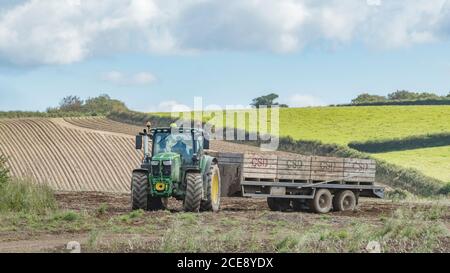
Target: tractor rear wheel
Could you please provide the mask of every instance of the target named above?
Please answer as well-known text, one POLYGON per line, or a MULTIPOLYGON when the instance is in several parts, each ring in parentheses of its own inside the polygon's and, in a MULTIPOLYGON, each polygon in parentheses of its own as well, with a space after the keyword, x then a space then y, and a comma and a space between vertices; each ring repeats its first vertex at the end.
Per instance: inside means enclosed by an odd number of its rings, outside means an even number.
POLYGON ((216 212, 220 209, 221 186, 220 170, 217 164, 213 164, 210 169, 206 175, 206 189, 205 191, 206 195, 206 199, 202 200, 200 210, 203 211, 211 211, 216 212))
POLYGON ((132 210, 140 210, 138 209, 147 210, 148 204, 149 188, 148 175, 144 172, 133 172, 132 179, 131 196, 132 206, 132 210))
POLYGON ((184 210, 187 212, 199 212, 202 198, 203 196, 203 184, 202 177, 200 173, 187 173, 186 176, 186 192, 184 202, 184 210))
POLYGON ((286 198, 280 198, 268 197, 267 199, 267 203, 270 210, 275 211, 286 211, 290 209, 291 207, 291 200, 286 198))

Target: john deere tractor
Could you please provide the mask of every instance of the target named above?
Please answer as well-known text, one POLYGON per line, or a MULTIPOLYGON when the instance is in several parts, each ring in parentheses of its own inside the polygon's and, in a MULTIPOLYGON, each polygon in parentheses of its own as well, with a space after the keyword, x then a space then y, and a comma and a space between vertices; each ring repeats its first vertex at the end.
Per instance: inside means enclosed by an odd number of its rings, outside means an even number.
POLYGON ((168 198, 172 197, 183 201, 184 210, 189 212, 208 211, 218 211, 220 206, 221 182, 217 159, 205 153, 209 148, 209 142, 202 129, 178 127, 174 124, 166 128, 152 128, 149 122, 147 128, 136 136, 136 149, 144 151, 144 155, 140 168, 133 170, 131 187, 132 209, 155 210, 166 209, 168 198), (149 141, 151 140, 151 154, 149 150, 149 141))

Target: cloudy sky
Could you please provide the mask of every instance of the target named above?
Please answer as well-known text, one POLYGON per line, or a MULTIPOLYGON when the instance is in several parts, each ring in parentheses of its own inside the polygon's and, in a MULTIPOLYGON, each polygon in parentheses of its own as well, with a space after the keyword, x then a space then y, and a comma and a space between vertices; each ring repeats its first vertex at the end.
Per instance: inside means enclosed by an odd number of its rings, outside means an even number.
POLYGON ((361 92, 383 94, 400 89, 435 92, 446 95, 450 90, 450 0, 162 0, 0 0, 0 110, 44 110, 48 106, 56 106, 62 97, 71 94, 87 97, 105 93, 124 101, 133 109, 147 111, 160 111, 180 103, 193 105, 193 96, 202 96, 205 104, 232 105, 247 104, 256 96, 271 92, 280 93, 281 101, 293 106, 305 106, 347 102, 361 92))

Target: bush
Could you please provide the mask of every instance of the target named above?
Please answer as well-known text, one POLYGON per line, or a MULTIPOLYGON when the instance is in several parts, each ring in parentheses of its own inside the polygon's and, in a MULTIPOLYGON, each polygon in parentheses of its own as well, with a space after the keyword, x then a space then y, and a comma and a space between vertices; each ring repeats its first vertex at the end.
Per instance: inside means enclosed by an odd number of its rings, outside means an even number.
POLYGON ((8 179, 9 170, 6 165, 6 157, 5 157, 2 155, 0 155, 0 187, 6 183, 8 179))
POLYGON ((363 93, 351 101, 353 103, 351 104, 368 103, 379 102, 383 102, 387 100, 386 97, 377 95, 371 95, 367 93, 363 93))
POLYGON ((450 105, 450 99, 446 97, 445 98, 433 99, 424 99, 410 100, 388 101, 365 102, 358 103, 344 104, 334 105, 339 107, 346 106, 389 106, 398 105, 402 106, 417 105, 450 105))
POLYGON ((449 195, 450 193, 450 183, 448 183, 443 187, 441 188, 439 193, 445 195, 449 195))
POLYGON ((444 146, 450 145, 450 133, 440 133, 436 134, 430 134, 426 135, 412 136, 404 138, 389 139, 383 140, 373 140, 362 142, 355 141, 348 144, 349 147, 357 150, 362 152, 375 153, 381 153, 393 151, 406 150, 422 148, 444 146))
POLYGON ((419 104, 417 105, 427 104, 425 105, 432 104, 430 105, 443 103, 446 104, 450 104, 450 101, 448 100, 449 96, 440 96, 433 93, 423 92, 412 92, 404 90, 398 90, 387 95, 387 97, 375 95, 372 95, 367 93, 359 94, 356 98, 352 100, 351 105, 356 105, 360 106, 365 105, 412 105, 419 104))
POLYGON ((55 220, 62 220, 68 222, 73 222, 79 219, 80 217, 80 216, 77 212, 71 211, 70 210, 68 211, 58 212, 54 217, 55 220))
POLYGON ((23 179, 11 179, 9 182, 4 184, 0 189, 0 211, 7 211, 31 213, 42 214, 48 211, 52 211, 57 208, 55 196, 53 190, 46 185, 37 184, 33 183, 29 180, 23 179))
POLYGON ((152 122, 152 127, 168 127, 172 123, 176 121, 176 118, 172 118, 171 116, 156 115, 132 111, 124 111, 122 112, 112 112, 106 116, 110 119, 121 122, 142 126, 148 121, 152 122))

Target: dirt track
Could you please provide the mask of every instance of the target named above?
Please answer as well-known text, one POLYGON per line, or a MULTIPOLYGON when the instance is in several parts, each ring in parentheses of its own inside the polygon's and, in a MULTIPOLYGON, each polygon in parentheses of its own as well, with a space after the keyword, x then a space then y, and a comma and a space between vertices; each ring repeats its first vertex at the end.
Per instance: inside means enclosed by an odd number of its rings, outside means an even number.
MULTIPOLYGON (((240 221, 247 220, 256 221, 260 216, 270 222, 287 221, 295 223, 300 221, 304 226, 321 220, 324 216, 305 212, 280 213, 270 212, 267 207, 265 200, 259 199, 235 198, 223 198, 220 213, 201 213, 204 222, 220 226, 221 221, 240 221)), ((87 244, 90 234, 84 231, 76 232, 47 232, 14 232, 10 233, 0 232, 0 252, 31 252, 64 251, 65 245, 70 241, 79 241, 83 246, 87 244)), ((56 195, 60 209, 82 213, 95 214, 99 207, 105 204, 107 205, 107 212, 101 219, 109 219, 130 213, 130 196, 126 194, 103 193, 93 192, 61 192, 56 195)), ((343 227, 355 219, 360 219, 377 224, 382 216, 389 216, 400 205, 387 202, 374 204, 372 200, 364 200, 356 212, 336 213, 328 215, 336 227, 343 227)), ((124 234, 107 234, 101 239, 105 241, 120 238, 125 241, 138 235, 126 233, 124 234)), ((171 199, 169 203, 169 210, 175 218, 183 210, 180 202, 171 199)), ((144 217, 148 219, 164 219, 168 216, 166 211, 158 211, 156 212, 146 212, 144 217)), ((145 225, 145 222, 133 222, 133 226, 145 225)), ((146 240, 152 240, 156 239, 149 236, 146 240)), ((138 234, 145 237, 150 234, 138 234)))
MULTIPOLYGON (((123 218, 130 214, 129 194, 120 194, 89 192, 62 192, 57 194, 57 199, 59 206, 62 210, 74 211, 80 214, 89 215, 87 226, 81 229, 59 228, 55 231, 45 229, 39 230, 25 228, 21 231, 7 232, 0 232, 0 252, 63 252, 67 243, 74 240, 80 242, 84 251, 110 251, 114 252, 131 251, 161 251, 161 238, 166 235, 169 230, 181 228, 181 232, 191 232, 189 226, 196 222, 205 230, 213 230, 218 234, 224 233, 239 234, 245 239, 232 238, 238 240, 249 240, 253 234, 262 240, 266 237, 271 239, 277 232, 284 236, 290 232, 297 232, 301 233, 317 226, 324 225, 329 227, 330 231, 347 230, 357 223, 371 226, 376 230, 382 229, 386 219, 394 216, 398 209, 417 211, 431 211, 431 205, 427 203, 395 203, 391 201, 384 201, 368 199, 362 199, 359 208, 352 212, 336 212, 325 215, 321 215, 305 212, 272 212, 268 210, 265 200, 241 198, 223 198, 221 211, 217 213, 210 212, 191 215, 183 213, 181 202, 170 200, 168 211, 145 212, 142 216, 134 219, 123 218), (97 241, 97 246, 93 249, 89 242, 95 230, 103 230, 97 241), (103 205, 107 205, 104 215, 98 215, 98 211, 103 205), (137 246, 132 245, 139 241, 137 246)), ((240 244, 239 249, 233 249, 233 241, 226 240, 232 246, 224 246, 223 251, 249 251, 248 246, 240 244)), ((448 239, 443 238, 435 251, 450 251, 448 239)), ((445 213, 438 219, 450 227, 450 213, 445 213)), ((260 245, 262 251, 273 251, 272 244, 260 245)), ((405 251, 405 245, 401 245, 400 251, 405 251)), ((365 251, 362 247, 359 251, 365 251)))

